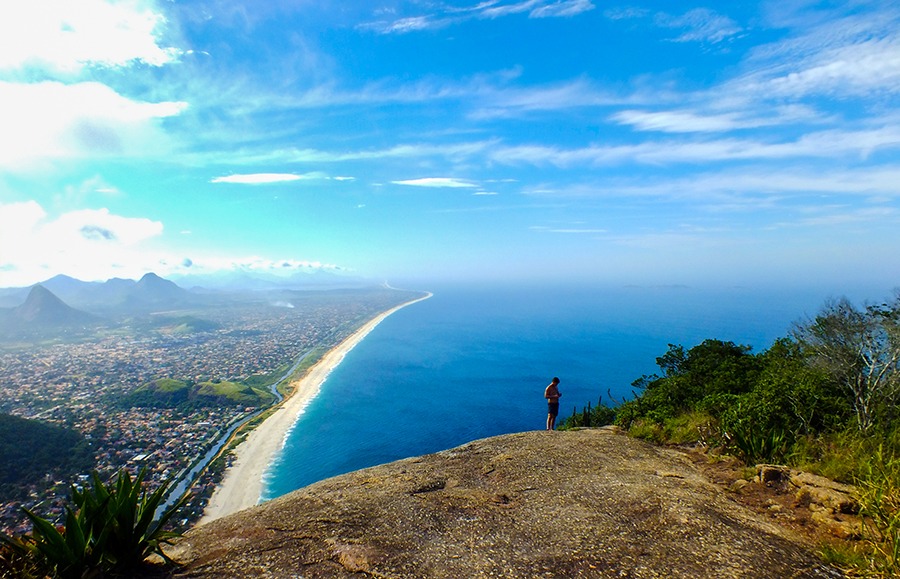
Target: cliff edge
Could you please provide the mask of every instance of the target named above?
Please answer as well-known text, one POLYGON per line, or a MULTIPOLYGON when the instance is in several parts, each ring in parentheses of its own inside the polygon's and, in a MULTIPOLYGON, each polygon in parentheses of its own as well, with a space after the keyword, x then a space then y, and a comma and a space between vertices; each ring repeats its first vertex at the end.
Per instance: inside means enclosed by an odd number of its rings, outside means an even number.
POLYGON ((606 428, 563 432, 524 432, 475 441, 451 450, 390 463, 325 480, 285 496, 193 529, 170 552, 183 566, 174 577, 266 577, 321 578, 327 577, 456 578, 495 577, 524 578, 630 577, 733 578, 808 578, 843 577, 841 573, 820 563, 808 542, 732 501, 679 451, 653 446, 606 428))

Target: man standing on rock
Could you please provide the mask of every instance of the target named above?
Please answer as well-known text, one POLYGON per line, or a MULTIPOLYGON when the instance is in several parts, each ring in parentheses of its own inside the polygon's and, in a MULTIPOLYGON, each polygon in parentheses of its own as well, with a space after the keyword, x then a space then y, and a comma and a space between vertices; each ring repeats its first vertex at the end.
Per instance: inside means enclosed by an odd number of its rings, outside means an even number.
POLYGON ((545 388, 545 397, 548 402, 548 413, 546 430, 550 431, 555 429, 555 424, 559 409, 559 400, 561 394, 558 388, 559 381, 559 377, 554 377, 549 385, 545 388))

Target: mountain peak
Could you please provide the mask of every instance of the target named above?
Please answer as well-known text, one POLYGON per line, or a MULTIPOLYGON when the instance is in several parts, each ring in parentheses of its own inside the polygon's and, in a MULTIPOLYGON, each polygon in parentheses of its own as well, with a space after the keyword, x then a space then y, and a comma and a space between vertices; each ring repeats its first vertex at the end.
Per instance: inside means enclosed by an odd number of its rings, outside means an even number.
POLYGON ((127 299, 134 305, 138 304, 149 305, 175 305, 189 301, 189 292, 176 284, 153 273, 147 273, 137 282, 127 299))
POLYGON ((40 284, 36 284, 30 290, 25 302, 13 310, 13 316, 26 323, 40 325, 69 325, 88 322, 94 318, 90 315, 70 307, 49 290, 40 284))

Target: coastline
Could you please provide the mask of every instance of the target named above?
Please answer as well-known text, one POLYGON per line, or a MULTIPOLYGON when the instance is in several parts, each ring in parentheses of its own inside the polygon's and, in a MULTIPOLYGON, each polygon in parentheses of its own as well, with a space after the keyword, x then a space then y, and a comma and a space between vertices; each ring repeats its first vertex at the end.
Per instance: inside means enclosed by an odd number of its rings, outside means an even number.
POLYGON ((425 296, 398 305, 374 317, 329 351, 300 377, 291 382, 292 391, 269 417, 249 433, 245 440, 234 449, 235 461, 226 470, 222 480, 213 493, 198 523, 200 525, 256 505, 260 502, 263 486, 263 476, 283 446, 286 436, 302 414, 307 405, 315 398, 331 371, 339 365, 346 355, 358 344, 383 320, 400 309, 431 297, 433 293, 427 292, 425 296))

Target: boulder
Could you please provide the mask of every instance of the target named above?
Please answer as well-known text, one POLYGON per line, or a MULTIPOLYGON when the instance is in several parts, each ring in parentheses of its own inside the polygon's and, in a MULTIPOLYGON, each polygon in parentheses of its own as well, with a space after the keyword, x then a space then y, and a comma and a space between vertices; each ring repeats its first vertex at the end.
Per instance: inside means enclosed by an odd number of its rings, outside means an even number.
POLYGON ((789 480, 791 485, 796 488, 796 497, 801 503, 816 504, 829 509, 834 513, 853 514, 858 512, 859 506, 854 496, 855 492, 854 487, 833 481, 827 478, 804 472, 793 472, 789 480))

